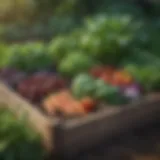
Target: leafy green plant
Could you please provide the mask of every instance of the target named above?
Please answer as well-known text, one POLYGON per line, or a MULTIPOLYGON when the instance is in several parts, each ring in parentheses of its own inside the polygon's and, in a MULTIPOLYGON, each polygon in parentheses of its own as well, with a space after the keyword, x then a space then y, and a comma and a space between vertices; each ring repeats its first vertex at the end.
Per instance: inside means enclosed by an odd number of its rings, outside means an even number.
POLYGON ((78 44, 77 40, 73 37, 69 36, 68 37, 62 36, 58 36, 58 37, 52 40, 48 47, 48 51, 52 58, 53 58, 53 62, 56 64, 59 64, 63 58, 69 54, 71 52, 77 49, 78 45, 78 44))
POLYGON ((9 53, 7 45, 3 43, 0 43, 0 54, 1 52, 0 57, 0 67, 5 67, 7 64, 8 66, 10 54, 9 53))
POLYGON ((158 67, 159 69, 160 65, 160 58, 155 55, 151 53, 146 51, 146 50, 136 48, 132 50, 132 54, 129 54, 131 55, 125 57, 122 61, 121 63, 123 67, 124 66, 132 64, 138 66, 136 65, 141 66, 142 66, 142 67, 150 65, 150 66, 153 65, 154 67, 158 67))
POLYGON ((54 39, 50 45, 50 51, 56 62, 59 63, 59 62, 62 58, 75 50, 85 54, 87 54, 92 57, 105 63, 117 64, 121 59, 122 58, 129 54, 129 48, 135 37, 137 30, 142 26, 138 23, 134 22, 130 16, 123 15, 117 16, 119 15, 103 15, 101 14, 90 18, 86 20, 83 27, 79 29, 74 30, 73 32, 68 35, 54 39))
POLYGON ((134 38, 134 36, 139 25, 135 23, 132 21, 132 17, 124 15, 119 16, 109 15, 111 16, 103 15, 98 15, 91 19, 86 21, 85 30, 85 31, 81 38, 82 47, 86 50, 91 54, 100 60, 105 62, 106 63, 117 63, 120 59, 128 54, 128 49, 130 45, 130 44, 134 38))
POLYGON ((19 45, 21 44, 17 45, 10 46, 10 50, 11 54, 9 64, 9 66, 15 67, 19 69, 21 69, 28 72, 33 71, 34 71, 46 68, 51 66, 53 62, 52 63, 52 58, 47 53, 47 49, 44 45, 43 43, 25 43, 27 44, 19 45))
POLYGON ((153 91, 159 91, 160 89, 160 67, 148 65, 141 66, 137 65, 130 64, 130 65, 125 66, 125 70, 134 76, 137 81, 143 86, 144 90, 148 92, 153 91))
POLYGON ((34 160, 36 159, 43 160, 44 156, 44 151, 41 144, 39 135, 29 128, 27 123, 26 123, 25 119, 17 119, 13 113, 4 108, 1 108, 0 111, 0 159, 3 160, 34 160))
POLYGON ((63 59, 62 60, 58 66, 58 71, 63 74, 67 76, 73 77, 74 76, 82 72, 86 72, 92 67, 96 64, 96 61, 86 54, 80 53, 82 52, 78 52, 74 51, 76 52, 72 52, 63 59))
POLYGON ((71 88, 73 95, 77 98, 82 98, 88 96, 93 96, 95 92, 95 80, 92 78, 94 77, 92 77, 87 74, 83 74, 85 73, 81 74, 80 74, 76 76, 73 80, 72 85, 71 83, 71 88))

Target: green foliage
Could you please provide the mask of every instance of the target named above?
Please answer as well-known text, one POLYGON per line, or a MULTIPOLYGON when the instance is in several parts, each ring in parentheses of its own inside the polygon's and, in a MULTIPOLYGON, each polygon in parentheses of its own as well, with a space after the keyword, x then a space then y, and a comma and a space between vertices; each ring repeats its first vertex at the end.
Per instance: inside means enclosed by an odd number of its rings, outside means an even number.
POLYGON ((51 16, 47 18, 44 20, 36 20, 30 24, 19 24, 17 23, 5 26, 2 26, 2 33, 0 30, 0 35, 3 40, 8 41, 16 41, 27 40, 29 39, 34 40, 34 38, 39 39, 37 38, 42 39, 46 41, 50 40, 53 36, 57 36, 57 35, 69 32, 79 25, 80 24, 80 20, 76 18, 72 15, 67 15, 59 17, 60 16, 52 16, 51 14, 51 16))
POLYGON ((0 43, 0 67, 6 67, 4 66, 8 65, 9 61, 8 63, 10 55, 8 49, 7 45, 3 43, 0 43))
POLYGON ((73 80, 71 86, 72 93, 76 98, 91 97, 97 100, 102 100, 100 101, 106 102, 110 104, 123 104, 127 102, 126 98, 121 95, 118 88, 105 83, 103 80, 97 80, 87 74, 78 74, 73 80))
POLYGON ((78 44, 75 38, 70 36, 71 37, 59 36, 57 38, 53 39, 51 43, 49 45, 48 50, 49 54, 53 57, 53 60, 55 64, 59 64, 62 59, 66 56, 68 55, 68 53, 73 51, 77 49, 78 45, 78 44))
POLYGON ((140 18, 144 18, 144 14, 142 9, 139 9, 141 8, 133 3, 127 2, 117 1, 117 3, 113 2, 114 1, 110 2, 110 4, 109 6, 107 1, 103 2, 106 3, 100 7, 101 11, 100 9, 99 12, 103 11, 104 13, 104 11, 111 14, 116 14, 121 15, 119 14, 124 14, 133 15, 131 16, 135 17, 139 19, 140 18))
POLYGON ((43 43, 26 43, 28 44, 20 45, 14 45, 10 47, 10 51, 11 55, 10 57, 9 66, 15 67, 19 69, 21 69, 28 72, 46 68, 51 66, 53 62, 52 63, 52 58, 47 54, 47 50, 43 43))
POLYGON ((78 19, 73 15, 66 15, 64 16, 54 16, 50 17, 48 21, 49 21, 48 26, 45 27, 47 27, 46 29, 53 31, 52 33, 53 35, 57 35, 69 32, 71 31, 80 24, 80 20, 78 19))
POLYGON ((142 85, 147 92, 159 90, 160 88, 160 67, 148 65, 144 66, 134 65, 127 65, 129 66, 125 66, 125 70, 134 76, 137 81, 142 85))
POLYGON ((84 34, 82 36, 80 40, 80 44, 82 44, 82 48, 84 48, 90 54, 94 56, 98 59, 105 62, 106 63, 117 63, 120 59, 128 54, 128 49, 130 44, 134 38, 138 25, 132 21, 132 17, 124 15, 120 16, 116 16, 112 15, 111 16, 103 15, 97 15, 97 16, 92 19, 91 19, 86 22, 84 34))
POLYGON ((27 123, 26 123, 25 119, 16 119, 15 115, 6 109, 2 108, 0 110, 0 159, 3 160, 34 160, 36 159, 43 160, 44 156, 44 150, 43 150, 40 142, 40 138, 38 134, 37 134, 29 128, 27 123))
POLYGON ((80 74, 76 76, 72 83, 71 88, 73 95, 78 98, 82 98, 86 96, 93 96, 95 91, 95 82, 93 78, 87 74, 80 74))
POLYGON ((41 10, 42 12, 43 13, 48 11, 46 10, 50 10, 55 14, 67 14, 69 13, 82 15, 88 13, 88 12, 90 13, 96 10, 97 4, 98 6, 105 0, 99 0, 99 2, 98 2, 95 0, 60 0, 62 1, 56 0, 49 0, 43 1, 45 0, 37 0, 39 1, 34 0, 37 2, 37 8, 41 10))
POLYGON ((145 50, 139 49, 137 49, 137 48, 133 50, 132 54, 124 58, 125 59, 121 62, 122 66, 131 64, 135 65, 144 66, 148 65, 152 65, 159 68, 160 66, 160 58, 159 58, 155 55, 150 53, 145 50))
POLYGON ((116 1, 116 3, 110 0, 102 0, 98 1, 94 0, 75 0, 49 1, 51 0, 44 1, 40 0, 38 4, 42 7, 42 12, 49 7, 54 11, 50 12, 51 14, 48 19, 44 17, 45 21, 40 22, 37 20, 31 28, 27 29, 22 26, 14 31, 13 26, 10 26, 10 32, 8 32, 8 36, 13 37, 25 37, 29 31, 31 35, 47 35, 54 38, 46 45, 42 43, 29 43, 16 45, 12 45, 8 47, 2 44, 0 47, 0 51, 6 54, 1 55, 0 65, 3 66, 8 65, 16 67, 26 71, 32 71, 50 67, 54 63, 62 74, 69 77, 73 77, 77 74, 88 70, 92 66, 100 62, 103 64, 119 65, 124 66, 130 64, 142 66, 155 65, 158 69, 160 65, 160 59, 159 61, 160 53, 159 41, 160 29, 159 17, 151 18, 147 18, 143 10, 129 2, 116 1), (89 17, 84 20, 82 25, 80 25, 82 20, 86 15, 89 17), (53 16, 53 12, 60 13, 53 16), (81 13, 83 9, 84 13, 81 13))
POLYGON ((102 13, 110 11, 118 13, 129 13, 137 15, 137 12, 139 16, 139 10, 140 10, 133 0, 133 2, 129 2, 122 0, 113 0, 115 1, 109 0, 98 0, 100 1, 94 0, 60 0, 62 1, 54 0, 49 0, 43 1, 45 0, 38 0, 40 1, 35 1, 37 2, 37 6, 41 11, 44 15, 44 12, 47 12, 48 9, 51 9, 53 14, 62 14, 60 15, 68 14, 72 14, 82 16, 89 15, 97 13, 102 13))
POLYGON ((80 52, 74 52, 74 51, 70 53, 63 59, 62 60, 58 66, 58 71, 64 75, 68 76, 73 77, 78 74, 82 72, 86 72, 87 71, 96 64, 94 60, 86 54, 84 54, 80 52))
POLYGON ((118 95, 119 91, 120 90, 116 87, 111 86, 106 84, 105 83, 103 80, 96 80, 95 83, 96 88, 95 93, 95 98, 101 100, 106 100, 106 101, 114 97, 115 99, 115 95, 118 95))
POLYGON ((121 59, 122 58, 129 54, 129 47, 133 40, 137 30, 139 29, 140 25, 139 23, 135 23, 132 19, 132 17, 124 15, 119 16, 115 15, 117 16, 102 15, 101 14, 86 20, 84 25, 82 28, 75 30, 71 33, 62 37, 55 38, 50 45, 50 52, 52 53, 56 63, 60 63, 59 62, 64 56, 73 51, 76 50, 80 52, 85 54, 86 53, 90 56, 105 63, 109 63, 114 64, 118 63, 121 59))

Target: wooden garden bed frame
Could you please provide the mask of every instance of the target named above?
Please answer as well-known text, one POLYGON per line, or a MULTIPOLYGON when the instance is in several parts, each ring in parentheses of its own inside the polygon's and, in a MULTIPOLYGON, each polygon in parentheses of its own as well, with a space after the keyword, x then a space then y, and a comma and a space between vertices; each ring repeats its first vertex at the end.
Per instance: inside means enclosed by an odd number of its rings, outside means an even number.
POLYGON ((4 84, 5 83, 0 82, 0 104, 4 104, 14 111, 18 116, 22 116, 23 114, 27 114, 30 123, 32 127, 33 127, 42 135, 43 141, 48 151, 64 153, 69 154, 77 153, 79 151, 97 144, 105 139, 124 131, 124 130, 142 125, 160 116, 160 94, 152 94, 145 97, 139 101, 133 103, 124 107, 123 106, 111 107, 107 106, 104 110, 100 110, 95 113, 92 113, 85 117, 78 118, 67 120, 52 118, 45 116, 42 112, 38 110, 38 107, 34 106, 28 102, 15 92, 4 84))

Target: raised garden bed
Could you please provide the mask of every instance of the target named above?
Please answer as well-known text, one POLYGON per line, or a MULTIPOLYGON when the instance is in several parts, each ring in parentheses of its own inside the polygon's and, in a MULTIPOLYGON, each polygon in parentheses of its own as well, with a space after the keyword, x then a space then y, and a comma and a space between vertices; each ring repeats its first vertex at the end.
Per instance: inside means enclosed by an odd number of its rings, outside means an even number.
MULTIPOLYGON (((117 17, 119 16, 100 16, 95 17, 92 21, 87 21, 82 29, 79 29, 68 35, 55 38, 50 44, 36 43, 31 43, 15 45, 8 47, 6 52, 7 58, 2 56, 0 76, 1 80, 0 91, 0 102, 9 105, 18 114, 27 114, 31 125, 40 132, 44 140, 46 146, 50 151, 69 154, 77 153, 79 151, 94 145, 105 139, 124 131, 124 130, 142 125, 158 116, 160 111, 160 97, 159 93, 160 89, 160 76, 159 72, 160 64, 159 56, 148 53, 142 48, 138 51, 139 45, 137 45, 140 30, 137 31, 137 26, 131 18, 127 16, 117 17)), ((1 46, 2 51, 5 51, 4 46, 1 46)), ((149 45, 147 40, 146 45, 149 45)))
POLYGON ((77 117, 69 119, 70 118, 65 119, 62 117, 55 117, 47 116, 39 107, 34 105, 27 101, 22 96, 18 94, 10 87, 1 82, 0 85, 0 94, 1 92, 0 101, 1 103, 6 104, 19 115, 23 114, 28 116, 31 125, 39 131, 42 136, 46 146, 50 151, 67 153, 67 154, 71 153, 75 153, 81 150, 94 145, 102 141, 105 139, 124 131, 124 130, 142 125, 155 118, 159 116, 160 108, 159 109, 160 103, 160 94, 153 94, 145 96, 140 100, 135 101, 130 104, 122 106, 123 105, 115 106, 105 106, 105 108, 102 108, 97 111, 81 117, 77 117))

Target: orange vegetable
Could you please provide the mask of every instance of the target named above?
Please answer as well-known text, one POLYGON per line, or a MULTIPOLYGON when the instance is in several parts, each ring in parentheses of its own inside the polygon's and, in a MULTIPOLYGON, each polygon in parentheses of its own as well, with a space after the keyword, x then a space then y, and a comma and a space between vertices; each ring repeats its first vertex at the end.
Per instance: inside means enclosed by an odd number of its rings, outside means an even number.
POLYGON ((44 100, 43 105, 45 109, 49 114, 53 114, 57 112, 55 111, 59 111, 65 115, 73 116, 74 115, 84 115, 86 113, 84 108, 82 104, 73 98, 69 91, 65 90, 66 91, 63 91, 55 95, 52 95, 48 97, 44 100))
POLYGON ((59 104, 58 105, 58 101, 55 101, 57 100, 52 98, 53 95, 49 97, 46 97, 48 98, 44 100, 42 106, 43 104, 43 106, 47 113, 51 115, 55 114, 56 111, 59 104))
POLYGON ((113 78, 112 83, 114 85, 128 85, 132 83, 133 81, 133 77, 126 72, 122 71, 117 71, 113 74, 113 78))
POLYGON ((74 111, 73 115, 85 115, 86 113, 86 112, 83 106, 79 101, 73 100, 71 103, 71 109, 72 107, 74 111))

